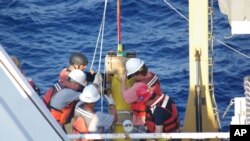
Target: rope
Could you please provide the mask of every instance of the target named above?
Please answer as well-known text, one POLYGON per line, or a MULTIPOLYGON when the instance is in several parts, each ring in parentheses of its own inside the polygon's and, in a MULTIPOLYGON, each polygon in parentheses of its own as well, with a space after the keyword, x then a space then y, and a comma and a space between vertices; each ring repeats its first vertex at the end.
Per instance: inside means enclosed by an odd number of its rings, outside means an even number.
POLYGON ((230 108, 234 103, 234 99, 231 99, 229 104, 224 112, 222 116, 222 118, 224 118, 228 112, 230 108))
POLYGON ((222 40, 217 39, 218 42, 232 50, 241 55, 249 59, 250 59, 250 56, 246 55, 247 54, 242 53, 239 51, 233 48, 221 41, 222 40))
POLYGON ((185 19, 187 20, 185 21, 189 21, 189 20, 186 16, 181 13, 172 5, 166 0, 163 0, 166 4, 176 12, 182 17, 185 19))
MULTIPOLYGON (((101 103, 101 110, 103 113, 103 106, 104 92, 104 88, 103 90, 104 86, 105 83, 102 83, 100 90, 101 90, 101 98, 102 96, 101 103)), ((104 63, 104 71, 103 69, 104 74, 107 74, 106 73, 106 66, 104 63)), ((105 75, 104 75, 103 82, 106 82, 106 75, 105 75)))
MULTIPOLYGON (((107 0, 105 0, 105 4, 104 9, 103 18, 102 22, 103 20, 102 25, 102 32, 101 36, 102 34, 101 43, 100 50, 99 59, 98 72, 100 72, 101 65, 102 55, 103 44, 104 30, 105 20, 106 14, 107 4, 107 0)), ((100 88, 101 92, 101 98, 102 96, 101 103, 101 110, 103 113, 103 83, 100 88)))
POLYGON ((107 8, 107 0, 105 0, 104 11, 103 10, 103 15, 101 23, 99 30, 98 36, 96 44, 95 49, 92 60, 90 68, 90 70, 93 70, 93 65, 95 61, 95 58, 98 46, 99 46, 99 42, 100 44, 100 52, 99 59, 98 72, 97 70, 98 74, 100 72, 102 55, 103 42, 104 30, 105 20, 107 8), (101 36, 101 40, 100 38, 101 36))
MULTIPOLYGON (((105 24, 105 20, 107 8, 107 1, 109 0, 105 0, 104 8, 103 13, 101 24, 99 30, 98 36, 95 48, 92 60, 90 68, 90 71, 94 70, 93 69, 93 67, 95 60, 97 49, 99 46, 100 44, 99 60, 97 73, 100 73, 102 56, 103 44, 104 30, 105 24)), ((101 101, 101 112, 103 112, 103 98, 104 100, 103 95, 103 83, 100 87, 101 101)))
MULTIPOLYGON (((225 43, 218 39, 217 40, 218 42, 232 50, 241 55, 249 59, 250 59, 250 56, 247 55, 231 47, 225 43)), ((182 17, 187 21, 189 21, 188 18, 181 13, 172 5, 166 0, 163 0, 167 5, 175 11, 182 17)))
POLYGON ((100 72, 101 64, 102 56, 103 42, 104 33, 105 21, 106 14, 107 4, 107 0, 105 0, 104 12, 103 15, 102 29, 102 33, 101 36, 102 34, 101 43, 100 50, 99 59, 98 72, 100 72))
POLYGON ((101 25, 99 31, 98 37, 97 40, 95 49, 92 60, 90 68, 90 71, 93 70, 94 58, 95 60, 96 53, 98 46, 100 36, 103 23, 103 22, 102 20, 101 25))

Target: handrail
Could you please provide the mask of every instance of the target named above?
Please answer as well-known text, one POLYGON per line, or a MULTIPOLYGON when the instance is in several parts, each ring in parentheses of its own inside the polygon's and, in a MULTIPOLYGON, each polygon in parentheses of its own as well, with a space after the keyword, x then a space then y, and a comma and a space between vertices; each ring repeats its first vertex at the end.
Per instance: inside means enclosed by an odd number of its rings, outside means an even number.
POLYGON ((73 140, 74 139, 215 139, 213 138, 220 139, 229 139, 230 137, 230 133, 228 132, 204 132, 198 133, 190 132, 187 132, 183 133, 120 133, 96 134, 69 134, 67 135, 69 139, 73 140))

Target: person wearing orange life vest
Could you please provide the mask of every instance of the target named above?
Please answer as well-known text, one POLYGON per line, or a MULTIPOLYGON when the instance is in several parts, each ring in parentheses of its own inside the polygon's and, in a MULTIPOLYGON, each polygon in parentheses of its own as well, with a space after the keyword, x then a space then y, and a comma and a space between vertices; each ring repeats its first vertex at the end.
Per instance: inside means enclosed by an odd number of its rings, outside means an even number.
MULTIPOLYGON (((173 112, 173 116, 163 115, 165 120, 167 116, 170 119, 174 118, 175 122, 170 126, 174 126, 177 127, 171 130, 167 130, 167 126, 162 127, 162 123, 161 125, 162 120, 157 118, 163 117, 154 112, 152 112, 151 116, 149 116, 151 111, 149 109, 153 107, 154 108, 162 103, 168 96, 164 96, 160 86, 160 82, 158 78, 154 73, 150 72, 148 72, 148 70, 146 66, 142 60, 138 58, 130 58, 126 63, 126 68, 127 74, 122 76, 121 81, 122 79, 122 88, 121 86, 123 96, 125 100, 129 103, 131 103, 131 109, 135 114, 137 110, 138 111, 143 111, 143 115, 144 122, 147 126, 147 131, 150 132, 155 132, 176 131, 178 127, 179 129, 179 120, 177 110, 175 105, 172 99, 167 102, 168 105, 171 105, 170 112, 173 112), (126 77, 133 78, 135 82, 132 86, 131 88, 127 88, 126 85, 126 77), (151 123, 155 123, 156 124, 151 124, 151 123), (173 108, 174 110, 171 109, 173 108)), ((132 117, 137 117, 138 120, 139 116, 134 116, 132 117)), ((161 108, 157 108, 157 112, 160 109, 161 108)), ((165 105, 165 101, 163 105, 164 107, 165 105)))
MULTIPOLYGON (((121 76, 121 93, 123 97, 126 102, 131 104, 131 110, 133 114, 133 116, 132 121, 135 128, 136 129, 132 132, 138 132, 137 130, 144 132, 146 132, 145 122, 146 114, 146 107, 145 102, 142 101, 143 97, 137 94, 138 89, 146 84, 147 85, 158 94, 160 95, 162 92, 160 86, 160 82, 157 76, 153 72, 149 72, 147 67, 144 62, 141 59, 137 58, 130 58, 126 63, 126 72, 125 74, 121 76), (126 79, 128 78, 132 78, 134 79, 134 83, 129 89, 127 86, 126 79)), ((159 97, 160 98, 161 97, 157 95, 157 99, 154 99, 156 103, 159 97)))
MULTIPOLYGON (((62 90, 63 88, 67 88, 68 80, 68 75, 71 71, 76 69, 84 71, 86 68, 87 63, 88 65, 88 60, 84 54, 76 52, 72 52, 70 56, 69 63, 70 64, 68 67, 64 68, 60 71, 58 82, 57 82, 51 87, 46 91, 42 98, 46 106, 49 102, 48 99, 50 99, 51 95, 53 95, 58 92, 62 90)), ((93 71, 86 73, 86 79, 88 82, 92 82, 94 79, 95 78, 94 71, 93 71)))
MULTIPOLYGON (((96 103, 100 98, 100 93, 97 85, 95 84, 88 84, 90 85, 86 86, 80 96, 79 95, 80 102, 78 102, 75 111, 73 127, 73 132, 74 134, 95 133, 102 133, 104 132, 104 128, 108 128, 111 127, 112 123, 116 122, 117 120, 117 114, 112 95, 104 95, 106 99, 107 98, 109 105, 109 109, 110 113, 104 113, 100 111, 96 112, 95 112, 94 108, 96 103)), ((83 139, 78 139, 74 141, 86 141, 83 139)))
POLYGON ((76 104, 79 100, 79 96, 86 85, 86 75, 80 70, 72 70, 69 74, 67 88, 64 88, 60 91, 55 94, 52 98, 49 106, 52 116, 57 120, 59 124, 63 126, 68 120, 70 113, 73 111, 76 104))
POLYGON ((155 99, 157 98, 157 94, 149 87, 146 84, 138 89, 137 94, 144 98, 141 99, 142 102, 145 102, 147 108, 146 117, 146 124, 148 132, 153 133, 158 132, 156 133, 165 132, 163 133, 172 132, 178 132, 180 127, 180 122, 176 105, 172 98, 167 95, 162 94, 160 100, 156 102, 155 99))
POLYGON ((64 88, 65 88, 69 87, 66 85, 71 83, 69 82, 68 81, 68 76, 71 71, 76 69, 81 70, 85 70, 86 66, 88 63, 88 61, 85 55, 77 52, 72 52, 70 56, 69 63, 70 65, 67 67, 61 70, 60 75, 59 73, 59 78, 58 82, 57 82, 51 87, 46 91, 42 97, 42 99, 46 106, 48 106, 50 103, 51 96, 52 98, 54 94, 60 91, 64 88))
MULTIPOLYGON (((85 55, 77 52, 73 52, 70 57, 69 62, 70 65, 62 70, 60 73, 58 82, 48 89, 42 97, 42 99, 46 106, 50 109, 49 104, 50 106, 51 99, 54 95, 63 89, 66 88, 70 87, 71 82, 68 82, 69 78, 68 76, 71 71, 74 70, 80 70, 82 71, 86 69, 86 65, 88 64, 88 61, 85 55)), ((91 72, 84 72, 86 75, 86 80, 87 82, 100 83, 98 82, 100 78, 101 77, 102 77, 100 73, 94 73, 94 71, 89 71, 91 72)), ((72 129, 71 128, 72 126, 70 121, 69 123, 65 124, 64 129, 65 129, 67 133, 71 133, 72 129)), ((72 116, 73 115, 69 116, 72 117, 72 116)), ((70 118, 69 120, 71 120, 70 118)))

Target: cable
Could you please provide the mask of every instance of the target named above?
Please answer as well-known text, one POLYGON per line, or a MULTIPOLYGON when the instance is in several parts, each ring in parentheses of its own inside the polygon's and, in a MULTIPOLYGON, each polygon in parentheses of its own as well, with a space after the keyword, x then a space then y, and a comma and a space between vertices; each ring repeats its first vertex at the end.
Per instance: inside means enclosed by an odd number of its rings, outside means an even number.
POLYGON ((166 1, 168 0, 162 0, 170 7, 182 17, 188 21, 190 20, 186 17, 186 16, 181 13, 172 5, 168 2, 166 1))
POLYGON ((239 51, 233 48, 221 41, 222 40, 217 39, 217 41, 230 49, 245 57, 249 59, 250 59, 250 56, 246 55, 247 54, 242 53, 239 51))
MULTIPOLYGON (((93 63, 94 65, 96 55, 97 49, 99 46, 100 44, 99 60, 97 73, 100 73, 102 56, 103 43, 104 31, 105 23, 105 19, 106 15, 107 7, 108 0, 105 0, 104 8, 103 13, 101 24, 100 26, 98 35, 96 44, 92 60, 90 68, 90 71, 94 70, 93 69, 93 63)), ((101 112, 103 112, 103 98, 104 100, 103 95, 103 84, 101 84, 100 89, 101 93, 100 91, 101 97, 101 112)))
MULTIPOLYGON (((250 59, 250 56, 247 55, 231 47, 225 43, 218 39, 216 39, 218 42, 232 50, 245 57, 249 59, 250 59)), ((163 0, 167 5, 175 11, 182 17, 186 20, 189 21, 187 17, 186 17, 181 13, 172 5, 168 2, 166 1, 168 0, 163 0)))
POLYGON ((95 49, 92 60, 90 68, 90 70, 93 70, 93 66, 95 59, 96 54, 98 46, 99 46, 99 42, 101 44, 100 47, 100 55, 99 60, 98 71, 96 72, 100 72, 101 64, 102 48, 103 44, 104 28, 106 14, 107 8, 107 1, 109 0, 105 0, 104 11, 103 10, 103 15, 101 23, 99 30, 98 36, 96 44, 95 49), (101 40, 100 38, 101 36, 101 40))
POLYGON ((224 118, 228 112, 230 108, 234 103, 234 99, 232 99, 231 98, 230 103, 227 107, 222 116, 222 118, 224 118))

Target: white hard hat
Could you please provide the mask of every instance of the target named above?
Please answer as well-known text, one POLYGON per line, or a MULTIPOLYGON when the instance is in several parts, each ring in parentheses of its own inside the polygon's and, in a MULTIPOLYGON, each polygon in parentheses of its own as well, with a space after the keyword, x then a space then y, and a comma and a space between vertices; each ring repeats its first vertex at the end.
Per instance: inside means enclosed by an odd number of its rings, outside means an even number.
POLYGON ((84 72, 80 70, 76 69, 77 70, 72 70, 69 74, 68 76, 74 81, 84 86, 86 86, 86 76, 84 72))
POLYGON ((100 95, 96 87, 92 84, 91 84, 87 86, 86 86, 81 94, 80 93, 79 99, 84 102, 88 103, 92 103, 98 101, 100 99, 100 95))
POLYGON ((144 65, 144 61, 140 60, 142 59, 136 58, 130 58, 126 63, 127 76, 128 76, 136 72, 144 65))

